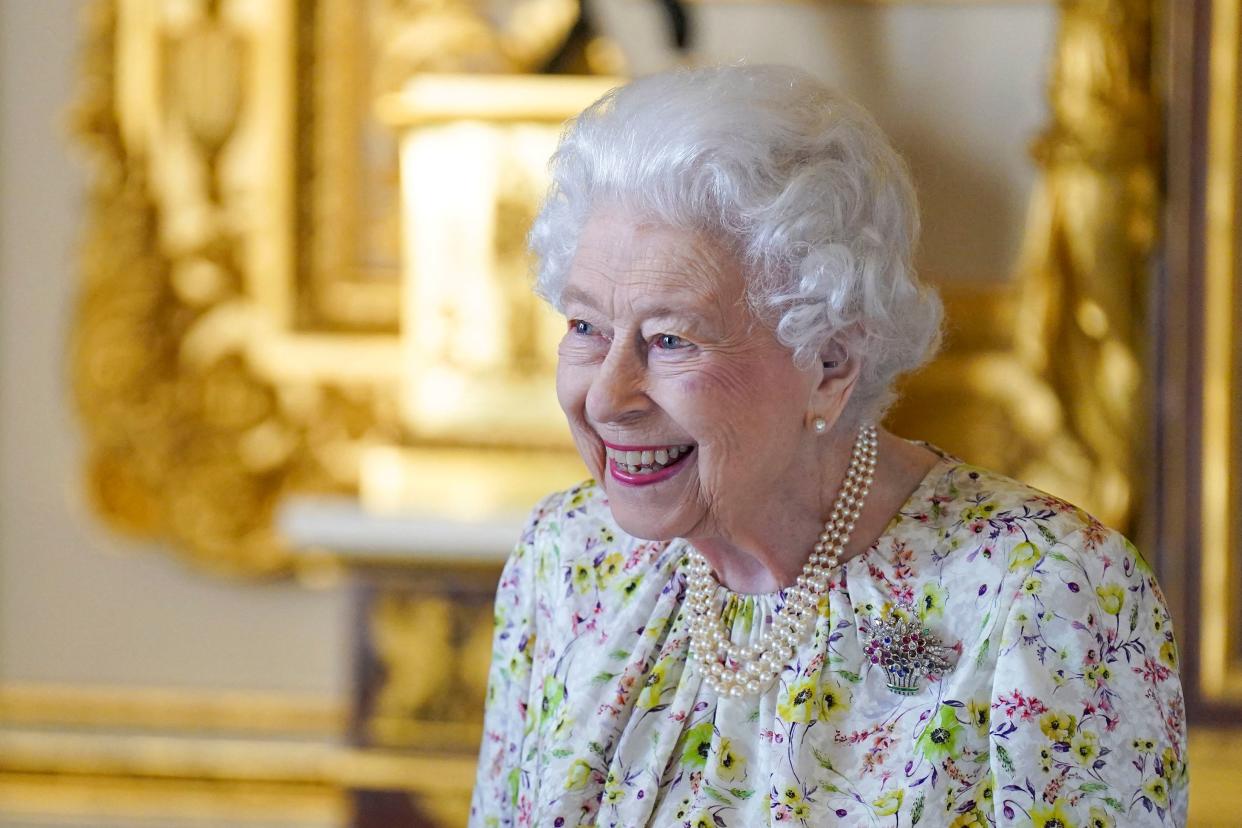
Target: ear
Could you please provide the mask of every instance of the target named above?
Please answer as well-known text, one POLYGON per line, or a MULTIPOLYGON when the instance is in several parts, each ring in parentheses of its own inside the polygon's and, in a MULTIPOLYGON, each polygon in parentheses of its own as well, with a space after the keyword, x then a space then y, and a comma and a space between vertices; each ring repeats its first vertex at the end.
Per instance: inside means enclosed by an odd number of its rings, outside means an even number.
POLYGON ((818 377, 819 381, 811 396, 809 418, 822 417, 827 423, 827 431, 831 430, 845 409, 852 395, 860 370, 860 360, 852 355, 836 340, 831 340, 820 352, 818 377))

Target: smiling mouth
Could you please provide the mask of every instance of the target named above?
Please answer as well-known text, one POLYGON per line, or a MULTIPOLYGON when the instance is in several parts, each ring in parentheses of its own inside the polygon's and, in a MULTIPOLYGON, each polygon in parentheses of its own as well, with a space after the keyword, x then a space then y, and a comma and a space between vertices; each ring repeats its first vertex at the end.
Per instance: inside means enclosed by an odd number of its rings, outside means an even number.
POLYGON ((690 444, 637 449, 623 449, 606 446, 606 454, 616 470, 633 475, 650 475, 676 465, 695 448, 690 444))

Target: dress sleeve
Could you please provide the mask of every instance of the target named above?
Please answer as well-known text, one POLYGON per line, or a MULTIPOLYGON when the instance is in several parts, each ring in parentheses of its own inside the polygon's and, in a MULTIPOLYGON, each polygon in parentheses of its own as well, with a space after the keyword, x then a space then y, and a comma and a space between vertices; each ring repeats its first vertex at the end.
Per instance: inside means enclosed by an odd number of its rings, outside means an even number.
POLYGON ((517 825, 520 808, 521 769, 530 700, 531 678, 536 639, 535 613, 537 585, 535 581, 536 532, 542 509, 537 507, 505 565, 497 589, 494 616, 493 646, 485 708, 483 733, 472 800, 469 825, 473 828, 502 828, 517 825))
POLYGON ((992 808, 995 825, 1163 826, 1185 824, 1187 808, 1186 728, 1177 652, 1167 607, 1150 567, 1126 538, 1095 523, 1060 542, 1037 546, 1039 554, 1011 557, 1011 576, 1016 595, 1004 626, 994 677, 990 716, 990 763, 995 779, 992 808))

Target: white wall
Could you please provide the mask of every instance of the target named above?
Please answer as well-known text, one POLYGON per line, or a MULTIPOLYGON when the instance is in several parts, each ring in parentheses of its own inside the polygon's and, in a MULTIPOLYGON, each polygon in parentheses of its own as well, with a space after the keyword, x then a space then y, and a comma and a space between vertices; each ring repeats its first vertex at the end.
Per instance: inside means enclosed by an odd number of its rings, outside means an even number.
POLYGON ((315 592, 295 586, 243 586, 195 574, 163 553, 109 533, 87 510, 80 495, 81 449, 66 381, 65 346, 75 287, 75 250, 82 226, 85 165, 66 139, 65 112, 73 93, 75 52, 83 3, 69 0, 0 0, 0 681, 35 681, 284 691, 341 697, 346 676, 345 601, 340 592, 315 592))

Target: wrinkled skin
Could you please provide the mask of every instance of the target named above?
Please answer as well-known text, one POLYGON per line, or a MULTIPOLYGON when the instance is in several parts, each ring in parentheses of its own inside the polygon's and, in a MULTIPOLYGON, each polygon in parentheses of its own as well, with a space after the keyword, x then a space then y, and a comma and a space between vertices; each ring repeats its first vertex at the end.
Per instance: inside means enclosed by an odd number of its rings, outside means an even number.
POLYGON ((855 432, 836 426, 857 378, 856 361, 839 354, 839 367, 799 369, 788 350, 745 304, 743 265, 727 246, 706 234, 649 222, 617 210, 598 210, 591 216, 581 236, 562 299, 568 326, 559 350, 557 392, 580 454, 608 495, 614 517, 627 533, 651 540, 686 538, 705 555, 727 585, 744 592, 769 591, 789 584, 801 568, 843 476, 855 432), (604 441, 629 446, 695 445, 695 449, 675 476, 647 486, 623 486, 608 470, 604 441), (809 424, 814 416, 824 417, 830 425, 827 435, 817 435, 809 424))

